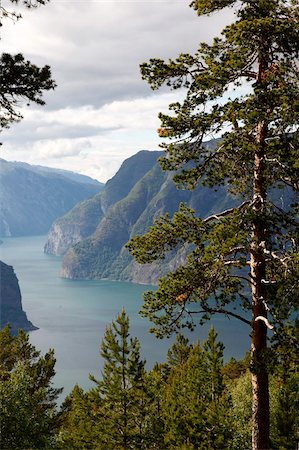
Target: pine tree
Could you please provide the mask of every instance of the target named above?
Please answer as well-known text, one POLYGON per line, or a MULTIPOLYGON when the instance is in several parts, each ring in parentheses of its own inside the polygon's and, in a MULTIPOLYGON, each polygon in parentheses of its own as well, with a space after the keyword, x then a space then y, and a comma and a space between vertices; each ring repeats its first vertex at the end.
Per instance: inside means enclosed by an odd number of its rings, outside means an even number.
POLYGON ((292 325, 292 315, 298 304, 298 223, 295 216, 294 193, 298 188, 298 80, 298 0, 193 0, 191 5, 199 15, 207 15, 229 6, 235 7, 236 21, 223 29, 222 37, 217 37, 211 45, 202 43, 195 55, 182 54, 175 60, 153 59, 141 66, 142 77, 155 89, 165 84, 175 89, 186 88, 185 100, 170 105, 170 115, 160 114, 161 124, 159 135, 171 141, 163 144, 166 154, 161 160, 162 169, 176 171, 174 178, 179 187, 193 189, 199 182, 214 187, 224 184, 235 198, 236 206, 205 218, 200 218, 200 211, 195 212, 183 205, 173 218, 166 216, 160 218, 145 236, 136 236, 128 246, 139 263, 148 263, 164 256, 167 251, 182 245, 190 249, 186 262, 160 280, 158 291, 146 293, 143 311, 156 325, 156 333, 162 337, 183 326, 193 329, 195 315, 199 314, 202 321, 214 314, 221 313, 238 319, 248 326, 251 342, 252 400, 252 449, 269 449, 269 399, 267 329, 274 327, 274 339, 282 339, 287 321, 292 325), (202 145, 203 141, 216 133, 222 137, 213 147, 202 145), (242 310, 252 312, 249 317, 242 310))
POLYGON ((167 355, 167 363, 170 367, 174 367, 179 366, 186 362, 188 358, 191 349, 191 345, 189 343, 189 339, 184 336, 185 335, 179 334, 176 336, 176 340, 170 349, 168 350, 167 355))
POLYGON ((144 448, 144 441, 146 437, 146 416, 145 412, 146 408, 145 375, 144 362, 140 357, 140 345, 137 338, 130 338, 129 329, 129 319, 124 310, 118 316, 106 330, 101 346, 101 355, 105 361, 101 380, 96 380, 93 376, 92 378, 97 384, 98 393, 102 401, 100 410, 101 418, 99 425, 102 431, 101 432, 100 440, 101 444, 100 448, 111 449, 119 448, 125 450, 132 448, 144 448))
POLYGON ((55 431, 59 423, 59 416, 56 410, 56 400, 62 389, 52 388, 52 380, 55 374, 54 367, 56 363, 52 349, 43 356, 29 342, 28 336, 21 330, 17 336, 11 336, 9 326, 5 326, 0 332, 0 404, 1 430, 0 447, 4 449, 40 447, 44 448, 52 442, 55 431))
POLYGON ((100 426, 102 418, 101 409, 102 400, 100 399, 96 389, 92 389, 85 393, 77 384, 63 402, 61 410, 60 427, 56 436, 55 446, 60 449, 86 449, 95 450, 101 448, 101 431, 100 426))
MULTIPOLYGON (((13 122, 17 122, 22 119, 22 115, 19 109, 22 103, 29 104, 31 101, 40 105, 44 105, 43 94, 44 91, 54 89, 56 85, 51 76, 51 71, 48 65, 40 68, 25 59, 21 53, 13 55, 7 53, 3 53, 0 58, 0 128, 8 128, 13 122)), ((8 18, 16 22, 23 16, 15 10, 8 10, 0 3, 0 18, 8 18)), ((14 4, 22 4, 28 9, 37 7, 45 4, 50 0, 9 0, 14 4)), ((0 27, 4 26, 1 20, 0 27)))
POLYGON ((231 429, 230 418, 227 413, 231 406, 229 398, 226 394, 221 372, 223 365, 223 344, 216 341, 217 335, 212 328, 207 339, 202 348, 199 343, 192 345, 187 360, 172 367, 164 389, 164 399, 162 408, 165 426, 165 444, 171 448, 202 449, 230 449, 231 429))
POLYGON ((208 337, 203 346, 205 359, 206 371, 209 376, 208 381, 211 391, 211 399, 217 403, 218 398, 220 397, 224 389, 223 377, 222 373, 223 363, 223 355, 224 347, 223 343, 217 341, 217 334, 212 326, 208 333, 208 337))

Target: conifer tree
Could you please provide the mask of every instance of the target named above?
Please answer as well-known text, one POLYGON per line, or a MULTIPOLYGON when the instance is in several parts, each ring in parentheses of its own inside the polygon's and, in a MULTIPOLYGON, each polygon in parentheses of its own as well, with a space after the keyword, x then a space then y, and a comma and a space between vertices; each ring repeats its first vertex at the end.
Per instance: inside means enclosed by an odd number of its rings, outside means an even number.
MULTIPOLYGON (((19 53, 14 55, 7 53, 2 53, 0 59, 0 129, 7 128, 14 122, 20 121, 23 117, 20 111, 22 104, 36 103, 40 105, 44 105, 43 92, 49 90, 54 89, 56 85, 51 76, 51 71, 48 65, 40 68, 26 59, 23 54, 19 53)), ((7 18, 17 22, 22 16, 18 11, 7 9, 0 3, 0 27, 3 27, 3 19, 7 18)), ((29 9, 34 8, 45 4, 50 0, 10 0, 13 5, 22 5, 29 9)))
POLYGON ((12 336, 8 325, 0 333, 0 428, 1 432, 0 439, 0 449, 9 449, 32 448, 36 446, 40 448, 46 448, 53 441, 55 432, 59 422, 59 416, 56 410, 56 400, 62 389, 53 388, 52 381, 55 374, 54 368, 55 364, 54 352, 51 350, 43 356, 29 342, 29 338, 23 331, 19 331, 18 336, 12 336))
POLYGON ((167 362, 170 367, 175 367, 180 365, 186 362, 188 358, 191 349, 191 345, 189 343, 189 339, 184 336, 185 335, 179 334, 176 336, 176 340, 170 349, 168 350, 167 355, 167 362))
POLYGON ((163 145, 166 153, 161 160, 162 169, 176 171, 174 179, 180 188, 193 189, 199 182, 214 187, 224 184, 235 198, 236 206, 201 219, 199 210, 195 212, 183 205, 173 217, 165 216, 160 218, 145 236, 137 236, 130 242, 129 248, 139 263, 148 263, 164 256, 167 251, 183 245, 190 250, 186 262, 160 280, 158 291, 146 293, 143 311, 156 325, 156 333, 162 337, 183 326, 194 328, 194 317, 198 314, 202 321, 214 314, 221 313, 240 320, 247 326, 251 339, 252 401, 252 446, 253 450, 270 448, 269 433, 269 399, 267 329, 274 327, 274 339, 283 339, 286 322, 291 322, 292 314, 298 303, 298 225, 295 214, 294 193, 298 188, 298 68, 297 61, 299 44, 298 33, 298 0, 192 0, 191 7, 200 15, 208 15, 230 6, 235 8, 236 21, 225 27, 220 37, 215 38, 211 45, 201 43, 195 55, 182 54, 175 60, 153 59, 141 65, 142 76, 155 90, 165 84, 174 89, 186 88, 185 100, 170 105, 170 114, 160 114, 161 124, 159 135, 170 140, 163 145), (221 135, 214 148, 203 145, 203 141, 216 134, 221 135))
POLYGON ((119 448, 124 450, 132 448, 146 448, 144 442, 146 435, 146 414, 145 371, 144 366, 145 362, 140 359, 140 345, 137 338, 130 338, 129 329, 129 319, 124 310, 111 325, 107 328, 101 346, 101 355, 105 361, 101 380, 96 380, 93 376, 92 378, 97 384, 98 393, 102 401, 100 409, 101 418, 99 425, 101 429, 100 438, 101 445, 100 448, 111 449, 119 448))
POLYGON ((206 371, 209 376, 208 379, 208 383, 210 387, 211 393, 211 399, 217 403, 217 400, 224 390, 224 386, 222 373, 223 361, 223 356, 224 346, 222 342, 217 342, 217 334, 212 326, 208 333, 208 337, 204 344, 203 348, 204 352, 205 360, 206 371))
POLYGON ((216 342, 217 334, 211 329, 207 340, 202 348, 199 343, 192 345, 187 360, 172 367, 164 389, 163 411, 165 426, 165 443, 169 448, 208 449, 230 449, 231 431, 230 418, 227 413, 231 405, 229 398, 225 393, 221 372, 223 365, 223 343, 216 342))
POLYGON ((61 410, 60 428, 56 435, 55 446, 60 449, 75 449, 95 450, 101 448, 101 419, 102 421, 101 406, 102 400, 100 399, 96 389, 92 389, 85 393, 83 389, 76 385, 64 401, 61 410))

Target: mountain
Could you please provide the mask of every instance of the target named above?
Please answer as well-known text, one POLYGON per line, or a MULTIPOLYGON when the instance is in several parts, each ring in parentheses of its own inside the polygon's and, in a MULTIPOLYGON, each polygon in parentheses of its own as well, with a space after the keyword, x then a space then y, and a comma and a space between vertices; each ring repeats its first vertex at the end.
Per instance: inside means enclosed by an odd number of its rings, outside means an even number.
MULTIPOLYGON (((52 168, 44 166, 36 165, 31 165, 27 163, 21 162, 14 162, 14 164, 21 168, 27 169, 33 171, 37 173, 46 173, 58 175, 61 175, 71 180, 76 181, 81 183, 92 184, 104 187, 104 183, 100 183, 99 181, 88 176, 71 171, 62 169, 52 168)), ((4 160, 0 158, 0 163, 4 161, 4 160)))
POLYGON ((17 277, 16 276, 13 267, 5 264, 4 262, 0 261, 0 328, 2 328, 9 323, 11 326, 11 332, 15 335, 20 328, 25 331, 29 331, 37 329, 27 318, 26 313, 23 311, 22 306, 21 294, 17 277))
POLYGON ((76 205, 74 208, 65 215, 54 222, 49 232, 47 241, 45 245, 45 252, 51 254, 58 255, 62 255, 73 245, 92 235, 95 231, 101 220, 108 211, 111 206, 127 196, 138 180, 150 170, 156 163, 157 159, 161 152, 156 152, 142 151, 124 161, 116 175, 106 183, 105 188, 99 193, 93 197, 76 205))
POLYGON ((46 234, 55 219, 69 211, 74 205, 80 201, 93 196, 103 188, 104 185, 86 176, 67 171, 59 170, 37 166, 32 166, 26 163, 10 162, 0 159, 0 236, 18 236, 46 234))
POLYGON ((162 152, 142 151, 125 161, 117 173, 107 184, 103 191, 91 199, 79 204, 65 216, 59 219, 52 225, 45 247, 46 252, 56 254, 64 254, 61 272, 62 277, 77 279, 86 279, 105 278, 132 281, 139 283, 156 283, 158 275, 177 265, 185 254, 171 253, 165 261, 141 266, 134 262, 124 246, 131 236, 144 233, 157 217, 166 213, 173 214, 178 208, 181 201, 200 211, 202 217, 226 207, 230 207, 234 203, 225 188, 220 188, 217 192, 212 189, 204 187, 198 187, 194 191, 178 190, 172 180, 172 174, 168 172, 162 172, 157 161, 162 152))

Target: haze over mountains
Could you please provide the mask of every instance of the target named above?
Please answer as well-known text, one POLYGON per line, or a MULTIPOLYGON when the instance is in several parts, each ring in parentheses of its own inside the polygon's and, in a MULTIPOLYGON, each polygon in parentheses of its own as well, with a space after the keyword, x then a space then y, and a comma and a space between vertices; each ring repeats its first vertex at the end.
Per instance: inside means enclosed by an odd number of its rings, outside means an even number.
POLYGON ((58 217, 64 214, 80 201, 92 196, 101 190, 103 184, 86 176, 67 171, 31 165, 19 162, 10 162, 0 159, 0 236, 16 236, 37 235, 47 233, 53 221, 58 217))

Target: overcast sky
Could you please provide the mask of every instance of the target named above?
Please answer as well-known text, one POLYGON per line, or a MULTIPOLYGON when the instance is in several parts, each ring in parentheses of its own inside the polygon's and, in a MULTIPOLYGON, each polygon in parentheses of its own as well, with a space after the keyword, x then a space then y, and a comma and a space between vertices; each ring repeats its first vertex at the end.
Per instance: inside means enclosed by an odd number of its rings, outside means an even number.
POLYGON ((181 94, 177 91, 172 92, 165 89, 153 92, 140 77, 139 64, 153 57, 174 58, 182 52, 194 52, 202 41, 211 42, 212 37, 218 34, 225 24, 231 22, 232 12, 228 11, 209 17, 197 17, 195 12, 188 6, 191 0, 83 0, 52 0, 49 4, 34 10, 22 12, 23 18, 14 24, 7 18, 1 31, 1 51, 13 53, 23 52, 25 57, 38 65, 50 64, 57 88, 45 95, 47 105, 43 107, 31 106, 23 109, 24 120, 3 132, 1 138, 3 144, 0 155, 3 159, 22 161, 71 170, 86 174, 105 182, 116 172, 123 160, 142 149, 157 150, 161 141, 156 131, 159 126, 158 111, 167 111, 168 104, 179 99, 181 94))

